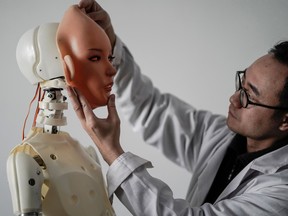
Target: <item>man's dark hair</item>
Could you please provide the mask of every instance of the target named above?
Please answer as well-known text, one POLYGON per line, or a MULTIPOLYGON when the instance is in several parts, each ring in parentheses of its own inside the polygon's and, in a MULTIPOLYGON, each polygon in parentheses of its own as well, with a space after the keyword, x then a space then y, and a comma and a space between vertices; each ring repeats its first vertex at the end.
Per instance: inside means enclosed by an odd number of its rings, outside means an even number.
POLYGON ((271 54, 273 54, 276 59, 281 63, 287 66, 288 68, 288 41, 282 41, 284 42, 280 42, 275 45, 272 49, 270 49, 268 53, 271 54))
MULTIPOLYGON (((268 54, 273 54, 276 60, 277 60, 284 65, 288 67, 288 41, 284 41, 276 44, 273 48, 269 50, 268 54)), ((288 77, 286 77, 286 79, 283 91, 281 93, 279 98, 280 100, 280 105, 284 107, 288 107, 288 77)))

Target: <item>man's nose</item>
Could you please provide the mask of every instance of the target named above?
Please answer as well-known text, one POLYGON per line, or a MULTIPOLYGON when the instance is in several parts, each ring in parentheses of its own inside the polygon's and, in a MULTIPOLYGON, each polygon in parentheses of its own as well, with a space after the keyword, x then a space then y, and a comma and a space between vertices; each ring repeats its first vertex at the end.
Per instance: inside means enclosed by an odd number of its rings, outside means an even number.
POLYGON ((236 91, 229 99, 230 103, 236 108, 242 108, 242 106, 240 100, 240 91, 236 91))

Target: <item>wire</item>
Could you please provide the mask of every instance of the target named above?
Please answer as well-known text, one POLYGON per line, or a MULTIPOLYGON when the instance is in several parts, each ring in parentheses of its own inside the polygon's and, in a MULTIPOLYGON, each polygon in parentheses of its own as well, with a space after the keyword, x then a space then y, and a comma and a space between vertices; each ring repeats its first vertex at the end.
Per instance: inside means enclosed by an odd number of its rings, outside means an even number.
MULTIPOLYGON (((36 91, 34 96, 29 105, 28 112, 26 116, 23 124, 22 133, 22 140, 26 139, 25 138, 25 129, 27 120, 30 113, 31 107, 37 96, 38 94, 38 103, 40 99, 41 91, 40 84, 38 83, 36 91)), ((38 105, 35 112, 33 123, 33 127, 34 126, 36 125, 36 121, 37 115, 39 111, 38 105)))

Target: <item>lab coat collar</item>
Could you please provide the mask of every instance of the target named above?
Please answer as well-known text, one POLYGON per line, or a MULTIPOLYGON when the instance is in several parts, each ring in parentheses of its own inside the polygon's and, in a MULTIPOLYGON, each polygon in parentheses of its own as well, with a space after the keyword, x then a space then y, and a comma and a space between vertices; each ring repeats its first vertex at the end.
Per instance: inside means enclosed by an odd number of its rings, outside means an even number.
POLYGON ((288 145, 285 145, 285 146, 262 156, 254 160, 247 165, 230 183, 220 195, 216 201, 216 202, 222 199, 227 196, 237 188, 246 177, 250 174, 249 170, 254 171, 252 170, 257 171, 263 174, 271 174, 275 173, 282 167, 287 165, 288 163, 288 145))
POLYGON ((288 145, 285 145, 285 146, 267 154, 266 154, 259 158, 255 160, 254 161, 251 165, 251 169, 253 169, 260 172, 264 174, 270 174, 274 173, 280 168, 288 164, 288 157, 287 159, 288 153, 288 145))

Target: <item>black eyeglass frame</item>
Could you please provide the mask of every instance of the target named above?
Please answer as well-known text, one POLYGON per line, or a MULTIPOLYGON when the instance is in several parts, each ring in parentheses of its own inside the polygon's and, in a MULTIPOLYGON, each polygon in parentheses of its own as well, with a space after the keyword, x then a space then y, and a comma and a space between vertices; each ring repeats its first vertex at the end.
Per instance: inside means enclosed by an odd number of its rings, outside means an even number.
POLYGON ((269 109, 284 110, 288 110, 288 108, 286 107, 276 106, 272 106, 264 104, 257 103, 253 102, 250 100, 248 95, 246 91, 242 86, 240 74, 245 74, 246 70, 243 71, 237 71, 236 74, 235 81, 235 85, 236 91, 240 91, 240 94, 239 94, 241 106, 244 108, 247 108, 250 103, 252 105, 264 107, 269 109), (246 104, 244 104, 243 99, 243 97, 246 97, 246 104))

